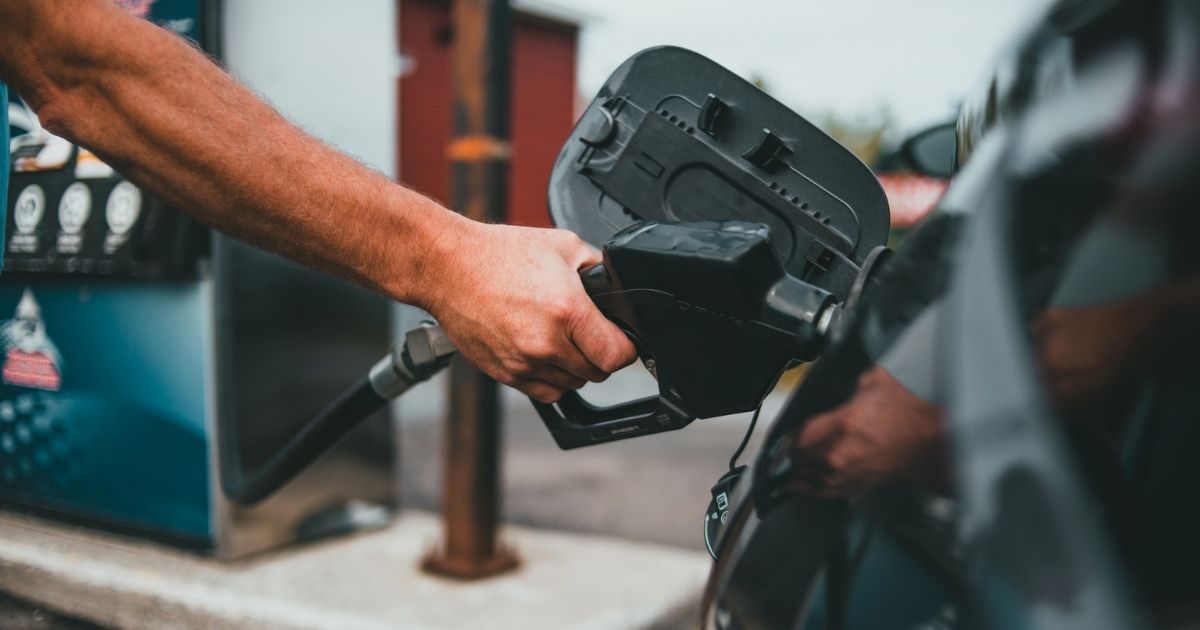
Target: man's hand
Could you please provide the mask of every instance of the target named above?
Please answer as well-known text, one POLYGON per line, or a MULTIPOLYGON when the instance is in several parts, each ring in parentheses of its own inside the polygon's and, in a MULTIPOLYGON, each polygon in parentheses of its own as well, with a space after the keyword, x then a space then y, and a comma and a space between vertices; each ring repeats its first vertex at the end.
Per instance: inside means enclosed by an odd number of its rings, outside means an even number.
POLYGON ((916 397, 882 368, 874 367, 862 375, 856 392, 850 400, 841 406, 811 418, 797 434, 793 448, 798 470, 794 486, 798 491, 825 497, 851 497, 861 495, 884 481, 894 478, 922 482, 936 482, 943 462, 943 414, 939 406, 916 397))
POLYGON ((577 389, 588 381, 598 382, 636 359, 636 350, 622 331, 600 313, 585 292, 577 271, 602 261, 598 252, 571 232, 466 222, 440 242, 439 280, 425 306, 436 317, 464 355, 499 382, 513 387, 543 402, 556 402, 567 389, 577 389))

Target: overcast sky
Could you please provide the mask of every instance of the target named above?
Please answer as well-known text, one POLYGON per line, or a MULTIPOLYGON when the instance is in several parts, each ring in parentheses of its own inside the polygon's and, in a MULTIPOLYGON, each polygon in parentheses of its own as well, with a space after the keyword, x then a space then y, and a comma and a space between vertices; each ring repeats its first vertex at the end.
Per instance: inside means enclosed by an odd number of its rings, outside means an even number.
POLYGON ((805 114, 833 110, 850 117, 875 115, 883 105, 890 108, 901 127, 908 129, 949 117, 956 103, 980 82, 993 59, 1019 28, 1040 13, 1046 0, 535 0, 537 4, 558 6, 586 15, 580 53, 579 89, 592 96, 610 72, 626 58, 645 47, 668 43, 696 50, 746 77, 759 76, 778 99, 805 114))

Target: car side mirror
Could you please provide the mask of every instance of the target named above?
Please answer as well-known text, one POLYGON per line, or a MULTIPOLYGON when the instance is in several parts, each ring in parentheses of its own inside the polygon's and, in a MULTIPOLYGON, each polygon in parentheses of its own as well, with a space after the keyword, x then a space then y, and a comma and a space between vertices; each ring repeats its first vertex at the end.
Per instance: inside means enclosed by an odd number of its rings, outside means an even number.
POLYGON ((956 163, 956 124, 946 123, 929 128, 911 137, 904 142, 901 150, 904 156, 913 169, 921 174, 942 179, 948 179, 954 174, 956 163))

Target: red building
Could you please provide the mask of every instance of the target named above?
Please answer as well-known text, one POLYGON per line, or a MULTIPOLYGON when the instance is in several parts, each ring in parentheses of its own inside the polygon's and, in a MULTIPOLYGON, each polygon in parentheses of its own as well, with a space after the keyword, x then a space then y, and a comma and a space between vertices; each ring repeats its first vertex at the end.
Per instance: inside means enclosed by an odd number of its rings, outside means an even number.
MULTIPOLYGON (((574 125, 578 24, 568 19, 517 10, 514 22, 510 141, 512 147, 508 215, 511 224, 550 226, 546 202, 547 180, 560 147, 574 125)), ((398 176, 403 183, 446 204, 450 195, 450 166, 444 154, 451 138, 452 90, 450 72, 452 33, 449 2, 442 0, 400 0, 399 5, 399 43, 405 66, 399 81, 398 176)))

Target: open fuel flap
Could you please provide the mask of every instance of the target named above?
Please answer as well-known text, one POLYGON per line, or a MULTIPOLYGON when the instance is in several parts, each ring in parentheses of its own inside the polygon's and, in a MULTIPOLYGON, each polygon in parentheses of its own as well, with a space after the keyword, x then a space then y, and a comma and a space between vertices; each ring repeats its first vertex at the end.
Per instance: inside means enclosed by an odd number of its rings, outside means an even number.
POLYGON ((771 244, 789 274, 823 287, 844 298, 868 253, 887 239, 890 218, 886 198, 871 171, 835 140, 752 84, 696 52, 674 47, 659 47, 636 54, 615 71, 586 110, 561 151, 549 181, 549 208, 555 225, 572 230, 599 248, 617 232, 639 221, 712 221, 743 220, 768 226, 771 244))
POLYGON ((788 364, 816 359, 833 322, 887 239, 890 218, 886 198, 870 170, 841 145, 763 91, 700 54, 676 47, 659 47, 636 54, 615 71, 586 110, 561 151, 549 181, 549 208, 554 222, 604 250, 604 265, 583 272, 584 284, 602 311, 629 334, 660 387, 660 395, 600 409, 571 391, 556 405, 534 404, 560 446, 570 448, 679 428, 696 419, 754 410, 788 364))

